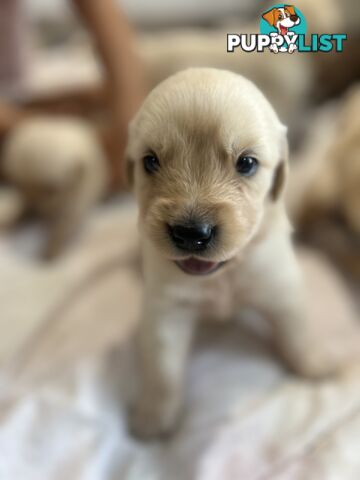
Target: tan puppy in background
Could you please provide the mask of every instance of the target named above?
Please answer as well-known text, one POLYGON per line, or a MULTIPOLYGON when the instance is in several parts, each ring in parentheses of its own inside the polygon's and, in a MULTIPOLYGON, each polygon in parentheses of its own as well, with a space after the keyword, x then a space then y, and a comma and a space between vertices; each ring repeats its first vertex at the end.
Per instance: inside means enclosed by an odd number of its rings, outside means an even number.
POLYGON ((290 181, 291 188, 287 195, 292 218, 304 228, 311 230, 313 224, 317 223, 322 218, 334 216, 337 220, 341 217, 351 231, 360 236, 360 88, 360 84, 354 84, 339 102, 326 105, 312 118, 311 131, 308 135, 308 140, 304 142, 305 146, 298 154, 298 159, 294 167, 290 181))
POLYGON ((103 196, 106 190, 108 176, 105 158, 94 132, 89 125, 80 120, 56 117, 35 117, 19 124, 8 137, 2 153, 2 167, 6 177, 24 196, 26 207, 47 219, 49 231, 44 256, 50 258, 58 256, 88 210, 103 196))
POLYGON ((186 70, 167 79, 152 91, 131 124, 127 154, 128 176, 133 183, 139 207, 139 224, 142 247, 145 288, 143 315, 137 339, 138 388, 130 413, 130 426, 136 434, 145 437, 169 432, 174 428, 181 412, 185 365, 197 320, 208 315, 227 318, 244 307, 256 309, 271 322, 277 347, 289 366, 302 374, 316 377, 327 374, 338 367, 339 360, 329 344, 314 334, 312 321, 306 319, 301 278, 290 238, 291 232, 284 207, 283 193, 286 176, 288 151, 285 128, 266 99, 252 83, 241 76, 222 70, 199 68, 186 70))

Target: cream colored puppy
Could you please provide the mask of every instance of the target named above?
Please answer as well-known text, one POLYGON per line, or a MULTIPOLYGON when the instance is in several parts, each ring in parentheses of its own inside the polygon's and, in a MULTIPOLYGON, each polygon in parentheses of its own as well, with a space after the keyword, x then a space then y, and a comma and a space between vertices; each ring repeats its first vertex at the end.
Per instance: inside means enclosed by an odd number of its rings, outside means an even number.
POLYGON ((49 222, 49 233, 44 255, 50 258, 59 254, 89 208, 105 193, 107 181, 106 161, 92 129, 83 121, 68 118, 50 117, 35 117, 21 123, 10 135, 4 147, 2 161, 5 175, 22 193, 29 208, 44 217, 49 222))
POLYGON ((139 224, 142 246, 145 287, 143 314, 137 341, 137 353, 139 386, 130 413, 131 428, 137 435, 150 436, 168 432, 175 426, 181 412, 184 371, 195 326, 199 318, 210 315, 226 319, 244 307, 256 309, 271 322, 279 351, 291 367, 300 373, 316 377, 328 373, 338 366, 339 360, 329 344, 314 334, 313 325, 306 317, 302 291, 302 283, 290 238, 290 229, 284 207, 283 192, 286 175, 288 151, 285 128, 266 99, 254 85, 243 77, 226 71, 199 68, 186 70, 167 79, 152 91, 131 124, 127 154, 128 176, 132 179, 139 206, 139 224))

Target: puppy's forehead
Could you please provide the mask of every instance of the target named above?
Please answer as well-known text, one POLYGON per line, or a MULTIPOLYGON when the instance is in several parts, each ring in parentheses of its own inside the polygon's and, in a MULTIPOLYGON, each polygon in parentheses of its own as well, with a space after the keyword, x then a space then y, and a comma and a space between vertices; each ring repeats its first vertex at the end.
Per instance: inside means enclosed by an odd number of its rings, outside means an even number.
POLYGON ((148 97, 134 122, 134 128, 138 137, 150 148, 157 150, 168 150, 181 147, 188 148, 192 145, 202 148, 206 145, 212 145, 229 152, 238 149, 250 148, 255 144, 270 145, 274 140, 274 132, 278 133, 281 125, 275 113, 267 100, 251 82, 240 76, 229 72, 212 69, 189 69, 170 78, 158 86, 148 97))

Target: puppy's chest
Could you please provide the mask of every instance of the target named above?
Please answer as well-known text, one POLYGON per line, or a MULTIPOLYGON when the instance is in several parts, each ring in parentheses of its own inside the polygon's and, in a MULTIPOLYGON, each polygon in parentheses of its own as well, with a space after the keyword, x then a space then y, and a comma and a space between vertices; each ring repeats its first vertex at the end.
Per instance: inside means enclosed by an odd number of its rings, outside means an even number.
POLYGON ((242 305, 246 306, 246 291, 242 288, 238 280, 232 272, 227 272, 226 274, 214 279, 207 284, 203 290, 203 294, 199 303, 199 311, 201 319, 208 321, 214 321, 219 322, 231 320, 242 305))

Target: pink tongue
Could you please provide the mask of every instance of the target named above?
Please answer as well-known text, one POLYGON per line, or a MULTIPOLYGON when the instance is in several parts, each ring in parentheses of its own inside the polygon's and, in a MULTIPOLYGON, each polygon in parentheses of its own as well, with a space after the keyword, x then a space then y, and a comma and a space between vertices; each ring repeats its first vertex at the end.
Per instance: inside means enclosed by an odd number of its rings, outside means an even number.
POLYGON ((180 267, 186 272, 190 274, 204 274, 209 273, 218 264, 214 262, 202 261, 195 258, 190 258, 185 260, 179 261, 177 262, 180 267))
POLYGON ((288 29, 287 27, 283 27, 280 25, 281 34, 284 35, 286 35, 288 30, 288 29))

